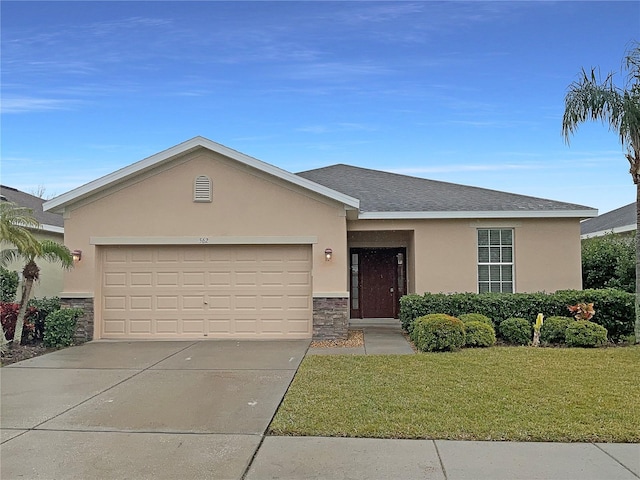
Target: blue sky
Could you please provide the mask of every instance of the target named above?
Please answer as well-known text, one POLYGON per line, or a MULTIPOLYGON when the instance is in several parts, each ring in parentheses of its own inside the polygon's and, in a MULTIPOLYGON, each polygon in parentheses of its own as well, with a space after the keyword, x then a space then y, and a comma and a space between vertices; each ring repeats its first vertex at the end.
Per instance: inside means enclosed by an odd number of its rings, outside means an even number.
POLYGON ((583 125, 567 147, 560 133, 565 91, 583 67, 599 66, 603 74, 615 70, 617 83, 624 85, 621 62, 629 42, 640 39, 640 2, 430 2, 328 2, 212 2, 15 2, 1 1, 2 106, 1 183, 31 192, 44 185, 47 196, 57 195, 193 137, 199 135, 293 172, 342 163, 577 203, 607 211, 634 201, 635 191, 618 138, 599 123, 583 125))

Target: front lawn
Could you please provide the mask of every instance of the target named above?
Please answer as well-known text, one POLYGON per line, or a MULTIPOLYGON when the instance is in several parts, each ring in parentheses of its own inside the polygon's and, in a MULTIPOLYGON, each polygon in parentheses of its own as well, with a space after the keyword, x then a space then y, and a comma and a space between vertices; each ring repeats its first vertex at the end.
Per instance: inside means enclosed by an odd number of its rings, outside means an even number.
POLYGON ((433 353, 402 356, 309 356, 305 358, 269 429, 271 434, 289 435, 486 440, 608 442, 640 442, 640 422, 637 414, 640 403, 640 346, 622 348, 582 349, 554 348, 502 347, 483 349, 467 349, 452 353, 433 353))

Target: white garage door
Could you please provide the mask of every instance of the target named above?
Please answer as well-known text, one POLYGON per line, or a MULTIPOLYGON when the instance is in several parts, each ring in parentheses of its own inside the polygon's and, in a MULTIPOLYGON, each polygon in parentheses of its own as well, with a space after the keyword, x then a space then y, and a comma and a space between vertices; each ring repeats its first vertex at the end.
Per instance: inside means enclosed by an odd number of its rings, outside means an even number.
POLYGON ((310 338, 312 333, 311 246, 250 246, 198 245, 194 246, 132 246, 104 247, 102 254, 102 306, 101 337, 110 339, 131 338, 310 338))

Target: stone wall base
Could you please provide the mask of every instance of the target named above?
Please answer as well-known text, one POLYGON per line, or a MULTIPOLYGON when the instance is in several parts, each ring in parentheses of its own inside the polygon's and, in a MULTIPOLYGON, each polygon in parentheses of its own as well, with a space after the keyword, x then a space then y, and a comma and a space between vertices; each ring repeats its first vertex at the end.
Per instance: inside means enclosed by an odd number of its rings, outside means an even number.
POLYGON ((349 317, 349 299, 345 297, 340 297, 336 298, 330 297, 318 297, 313 299, 313 340, 323 340, 346 339, 348 335, 349 317))
POLYGON ((94 328, 94 298, 67 298, 61 297, 61 306, 64 308, 81 308, 85 314, 78 319, 74 336, 74 342, 77 344, 93 340, 94 328))

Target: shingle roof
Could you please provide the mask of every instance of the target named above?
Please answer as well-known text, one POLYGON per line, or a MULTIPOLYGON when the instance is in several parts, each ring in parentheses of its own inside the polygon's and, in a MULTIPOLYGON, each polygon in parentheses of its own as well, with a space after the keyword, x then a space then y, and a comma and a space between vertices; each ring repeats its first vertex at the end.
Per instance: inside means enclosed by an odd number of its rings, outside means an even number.
POLYGON ((616 231, 628 231, 635 230, 637 220, 636 203, 634 202, 596 217, 586 220, 581 223, 581 235, 597 236, 609 232, 616 231))
POLYGON ((420 178, 341 164, 302 172, 297 175, 360 200, 360 212, 530 212, 568 212, 567 216, 574 212, 579 216, 589 211, 585 216, 595 216, 595 210, 585 206, 487 189, 420 178))
POLYGON ((43 204, 45 200, 30 194, 23 192, 11 187, 0 185, 0 193, 6 200, 21 206, 31 209, 36 219, 42 224, 57 227, 63 227, 64 223, 62 215, 49 212, 43 212, 43 204))

